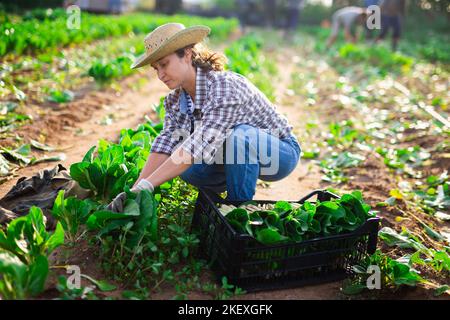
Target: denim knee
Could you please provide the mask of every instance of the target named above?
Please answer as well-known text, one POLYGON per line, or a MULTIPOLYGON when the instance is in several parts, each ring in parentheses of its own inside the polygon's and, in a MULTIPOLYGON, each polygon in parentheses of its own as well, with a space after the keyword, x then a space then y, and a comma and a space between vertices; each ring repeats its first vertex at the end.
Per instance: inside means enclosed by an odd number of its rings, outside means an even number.
POLYGON ((196 187, 207 187, 212 189, 217 192, 221 192, 225 191, 226 187, 226 182, 225 173, 223 168, 213 167, 207 164, 194 164, 184 172, 180 176, 181 179, 190 184, 196 187))

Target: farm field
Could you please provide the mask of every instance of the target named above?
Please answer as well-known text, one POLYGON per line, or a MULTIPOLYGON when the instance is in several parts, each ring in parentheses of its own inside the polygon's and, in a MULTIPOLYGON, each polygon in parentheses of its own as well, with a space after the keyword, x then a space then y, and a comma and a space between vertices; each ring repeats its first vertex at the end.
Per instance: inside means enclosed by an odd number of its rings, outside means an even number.
POLYGON ((449 50, 432 50, 433 42, 449 42, 449 36, 430 32, 429 43, 419 47, 413 38, 405 38, 398 52, 393 53, 387 43, 372 45, 366 43, 346 44, 341 38, 330 51, 323 47, 330 29, 318 27, 299 27, 290 41, 285 40, 281 31, 252 27, 243 35, 236 20, 142 14, 127 16, 87 15, 82 35, 57 33, 64 12, 55 11, 52 17, 6 17, 11 20, 0 27, 0 225, 0 298, 5 299, 402 299, 450 299, 450 193, 448 172, 450 168, 449 50), (376 252, 355 268, 353 277, 343 281, 279 290, 247 293, 224 278, 217 281, 207 262, 199 254, 202 245, 197 234, 190 229, 198 190, 176 177, 153 192, 142 192, 129 202, 123 215, 112 214, 104 208, 118 193, 131 187, 145 164, 152 143, 163 127, 164 110, 161 99, 169 93, 150 67, 131 71, 130 64, 144 49, 142 40, 146 33, 167 21, 179 21, 186 25, 205 24, 212 28, 208 45, 228 57, 228 69, 247 76, 291 122, 302 149, 301 161, 292 174, 277 182, 258 181, 255 199, 296 201, 314 190, 325 189, 338 195, 351 195, 381 219, 376 252), (59 192, 52 206, 27 208, 26 214, 18 214, 5 208, 18 205, 4 198, 22 177, 30 178, 41 170, 52 170, 58 164, 84 191, 84 197, 59 192), (374 264, 381 268, 382 290, 368 290, 365 286, 367 275, 362 269, 374 264), (60 37, 61 41, 30 39, 24 36, 33 24, 60 37), (67 287, 70 266, 78 266, 83 274, 80 290, 67 287))

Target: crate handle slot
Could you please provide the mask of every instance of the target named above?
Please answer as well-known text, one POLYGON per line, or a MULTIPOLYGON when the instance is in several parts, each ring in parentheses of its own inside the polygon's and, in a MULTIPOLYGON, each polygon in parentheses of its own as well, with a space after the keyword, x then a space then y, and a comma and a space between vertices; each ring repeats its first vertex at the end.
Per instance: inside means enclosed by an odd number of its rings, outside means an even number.
MULTIPOLYGON (((332 199, 338 199, 338 196, 324 189, 319 189, 313 191, 299 200, 297 201, 291 201, 294 202, 303 203, 314 196, 317 195, 318 200, 322 202, 324 201, 328 201, 332 199)), ((245 201, 230 201, 223 198, 211 189, 205 188, 199 188, 200 192, 202 192, 208 196, 213 202, 224 204, 232 204, 237 206, 245 201)), ((257 199, 253 201, 258 201, 257 199)))

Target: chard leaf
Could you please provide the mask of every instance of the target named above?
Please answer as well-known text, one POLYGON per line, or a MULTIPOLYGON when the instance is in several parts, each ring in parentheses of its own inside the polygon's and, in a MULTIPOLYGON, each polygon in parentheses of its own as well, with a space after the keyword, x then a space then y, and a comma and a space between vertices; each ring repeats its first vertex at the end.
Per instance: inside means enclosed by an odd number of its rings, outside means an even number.
POLYGON ((45 282, 47 278, 49 271, 49 266, 47 258, 43 255, 39 255, 31 265, 30 265, 28 277, 29 281, 28 286, 29 295, 35 296, 39 294, 44 290, 45 282))
POLYGON ((28 158, 17 152, 16 151, 7 149, 8 148, 1 147, 1 150, 7 155, 14 160, 21 162, 27 165, 31 162, 31 159, 28 158))
POLYGON ((23 291, 23 286, 26 282, 27 270, 26 266, 17 256, 10 252, 6 251, 0 251, 0 274, 7 275, 12 275, 15 280, 15 290, 19 291, 23 291))
POLYGON ((30 146, 29 144, 25 144, 23 145, 13 151, 23 156, 28 156, 30 154, 31 150, 30 146))
POLYGON ((105 292, 114 291, 117 287, 103 280, 96 280, 93 278, 84 274, 81 274, 81 278, 82 277, 90 281, 95 285, 96 285, 99 290, 103 292, 105 292))
POLYGON ((49 237, 45 244, 49 253, 50 253, 56 249, 60 245, 64 244, 64 230, 60 222, 58 222, 55 229, 54 233, 49 237))
POLYGON ((35 164, 45 162, 62 161, 63 161, 66 159, 66 155, 64 154, 59 154, 61 155, 51 156, 40 158, 38 159, 34 157, 32 158, 30 163, 33 164, 35 164))
POLYGON ((138 216, 140 212, 134 213, 116 213, 109 211, 97 211, 92 214, 89 217, 86 224, 90 230, 98 229, 104 227, 106 223, 110 221, 111 220, 128 219, 133 216, 138 216))
POLYGON ((415 286, 420 282, 423 280, 417 272, 411 269, 408 265, 397 262, 393 259, 390 263, 390 264, 393 269, 394 283, 397 285, 402 285, 415 286))
MULTIPOLYGON (((149 228, 152 227, 152 224, 156 224, 156 219, 153 218, 156 217, 156 206, 151 192, 147 190, 142 190, 138 195, 135 201, 131 202, 138 207, 139 213, 140 213, 135 222, 132 229, 130 230, 132 234, 127 240, 127 245, 132 248, 136 247, 140 243, 146 232, 150 231, 149 228)), ((154 242, 156 239, 156 227, 152 228, 152 232, 151 237, 154 242)))
POLYGON ((94 145, 86 154, 83 159, 82 162, 86 162, 91 163, 93 162, 93 158, 94 152, 96 148, 94 145))
POLYGON ((435 295, 436 297, 441 295, 445 293, 446 293, 450 295, 450 286, 446 285, 443 285, 435 289, 434 293, 434 297, 435 295))
POLYGON ((378 234, 381 240, 382 239, 387 245, 392 246, 398 246, 398 247, 407 249, 408 248, 418 250, 425 249, 424 245, 409 237, 404 235, 399 234, 394 230, 388 227, 385 227, 380 230, 378 234))
POLYGON ((439 241, 445 241, 445 239, 441 234, 437 232, 427 225, 426 224, 422 224, 422 225, 424 228, 426 233, 432 238, 439 241))
POLYGON ((70 167, 70 174, 72 178, 73 179, 78 182, 81 187, 85 189, 88 189, 95 190, 95 188, 91 182, 88 170, 90 163, 86 162, 82 162, 73 164, 70 167))
POLYGON ((276 229, 272 228, 267 228, 260 230, 256 231, 256 239, 262 243, 265 244, 269 244, 267 245, 278 243, 280 242, 289 239, 286 237, 281 235, 276 229))
POLYGON ((277 201, 275 204, 275 208, 280 214, 284 212, 292 210, 292 205, 289 203, 285 201, 277 201))
POLYGON ((50 152, 55 150, 55 148, 51 146, 45 144, 39 143, 39 142, 32 139, 30 139, 31 146, 35 148, 36 149, 44 151, 48 151, 50 152))

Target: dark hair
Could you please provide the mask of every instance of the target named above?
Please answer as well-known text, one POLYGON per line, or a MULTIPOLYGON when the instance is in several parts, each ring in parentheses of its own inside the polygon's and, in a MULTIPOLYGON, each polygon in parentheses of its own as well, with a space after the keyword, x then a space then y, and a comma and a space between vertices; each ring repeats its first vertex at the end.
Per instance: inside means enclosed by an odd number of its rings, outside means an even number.
POLYGON ((180 59, 185 56, 186 49, 192 49, 192 65, 195 67, 199 67, 208 71, 214 70, 215 71, 223 71, 227 62, 227 58, 223 54, 215 52, 209 49, 204 45, 200 43, 196 44, 193 44, 177 50, 175 52, 180 59))

